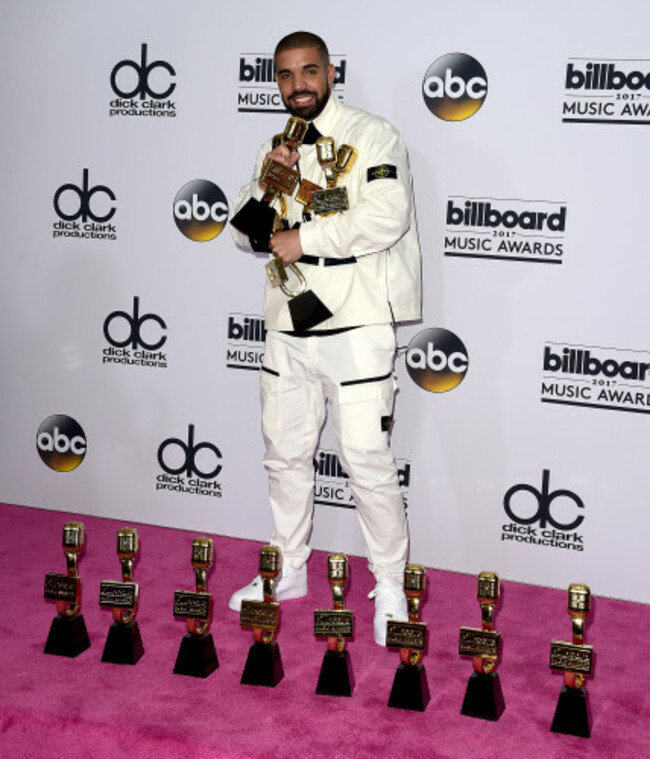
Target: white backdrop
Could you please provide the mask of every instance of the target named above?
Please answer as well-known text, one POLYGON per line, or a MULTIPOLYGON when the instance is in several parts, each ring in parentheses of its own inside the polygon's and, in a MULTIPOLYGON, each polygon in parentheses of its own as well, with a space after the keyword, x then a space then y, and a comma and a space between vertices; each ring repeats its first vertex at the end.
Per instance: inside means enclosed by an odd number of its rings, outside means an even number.
MULTIPOLYGON (((188 182, 207 179, 230 205, 250 174, 258 144, 283 128, 287 115, 277 110, 264 65, 279 37, 297 28, 309 28, 327 39, 341 78, 336 89, 346 102, 385 116, 401 130, 410 150, 424 263, 423 322, 399 328, 399 393, 393 447, 402 472, 412 536, 411 560, 468 573, 490 568, 508 579, 559 587, 586 581, 596 594, 650 602, 645 576, 650 474, 645 459, 650 396, 647 280, 650 60, 645 60, 650 7, 640 0, 617 3, 553 0, 527 11, 520 2, 406 3, 401 6, 339 2, 287 10, 264 1, 236 7, 212 2, 29 0, 6 8, 1 32, 3 118, 2 400, 0 499, 6 502, 258 539, 270 536, 257 395, 264 260, 236 249, 227 230, 202 243, 186 236, 174 219, 174 206, 188 182), (478 61, 485 74, 487 91, 480 109, 463 121, 442 120, 427 107, 421 86, 431 66, 450 52, 478 61), (467 366, 447 393, 426 390, 411 376, 407 364, 444 354, 444 333, 426 330, 448 330, 464 345, 467 366), (142 344, 129 347, 131 363, 113 362, 117 343, 127 343, 138 307, 141 343, 163 343, 142 360, 142 344), (61 236, 63 220, 85 210, 108 220, 76 231, 92 236, 61 236), (462 216, 471 202, 492 213, 493 227, 462 216), (556 214, 556 228, 525 229, 542 212, 556 214), (155 95, 131 96, 119 105, 112 84, 124 93, 146 85, 155 95), (77 452, 67 461, 45 450, 69 445, 77 452), (137 74, 145 44, 148 70, 137 74), (85 169, 90 201, 81 202, 85 169), (185 469, 180 484, 169 470, 185 469)), ((319 449, 314 547, 363 554, 364 548, 328 428, 319 449)), ((216 204, 214 231, 222 226, 223 205, 216 204)))

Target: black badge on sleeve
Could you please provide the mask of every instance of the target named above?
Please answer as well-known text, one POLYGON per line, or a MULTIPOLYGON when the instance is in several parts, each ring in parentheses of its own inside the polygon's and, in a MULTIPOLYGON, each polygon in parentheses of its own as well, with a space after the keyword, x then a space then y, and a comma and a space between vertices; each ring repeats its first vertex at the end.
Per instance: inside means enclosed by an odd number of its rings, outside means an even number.
POLYGON ((367 169, 367 181, 370 182, 379 179, 397 179, 397 168, 395 165, 383 164, 382 165, 371 167, 367 169))

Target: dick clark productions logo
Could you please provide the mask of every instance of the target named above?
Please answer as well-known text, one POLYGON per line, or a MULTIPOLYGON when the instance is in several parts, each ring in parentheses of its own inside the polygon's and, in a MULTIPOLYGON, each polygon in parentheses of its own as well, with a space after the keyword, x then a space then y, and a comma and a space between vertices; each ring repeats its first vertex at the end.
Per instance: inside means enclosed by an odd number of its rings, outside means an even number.
POLYGON ((461 53, 450 53, 440 57, 430 66, 425 75, 422 87, 425 104, 434 115, 445 121, 462 121, 474 115, 484 103, 488 90, 486 73, 482 65, 471 56, 461 53))

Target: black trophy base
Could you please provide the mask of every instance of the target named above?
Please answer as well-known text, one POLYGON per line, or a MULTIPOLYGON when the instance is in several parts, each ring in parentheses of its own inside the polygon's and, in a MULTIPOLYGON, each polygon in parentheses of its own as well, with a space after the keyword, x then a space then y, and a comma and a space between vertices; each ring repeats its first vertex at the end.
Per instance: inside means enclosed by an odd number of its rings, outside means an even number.
POLYGON ((575 689, 563 685, 558 701, 551 728, 553 732, 589 738, 590 734, 587 693, 585 688, 575 689))
POLYGON ((329 310, 313 291, 308 290, 299 295, 290 299, 288 303, 288 306, 294 330, 299 331, 304 331, 309 330, 320 324, 330 318, 333 314, 329 310))
POLYGON ((494 672, 488 674, 484 673, 473 672, 469 679, 461 709, 461 714, 472 717, 494 721, 499 719, 505 708, 505 703, 498 673, 494 672))
POLYGON ((348 651, 346 650, 340 652, 327 650, 324 656, 316 689, 316 694, 321 695, 341 696, 348 697, 352 695, 352 691, 354 687, 354 678, 348 651))
POLYGON ((412 666, 400 663, 395 675, 388 703, 390 707, 424 712, 430 700, 429 688, 423 663, 412 666))
POLYGON ((142 656, 144 652, 142 641, 137 620, 126 624, 115 622, 112 623, 106 641, 102 657, 102 662, 133 665, 137 663, 142 656))
POLYGON ((202 636, 186 633, 182 639, 173 672, 177 674, 201 678, 206 678, 219 667, 219 663, 211 633, 202 636))
POLYGON ((90 643, 84 619, 80 614, 69 616, 59 614, 53 619, 43 653, 74 658, 90 647, 90 643))
POLYGON ((242 684, 274 687, 284 678, 284 672, 279 647, 276 640, 270 644, 265 644, 255 641, 250 648, 241 681, 242 684))

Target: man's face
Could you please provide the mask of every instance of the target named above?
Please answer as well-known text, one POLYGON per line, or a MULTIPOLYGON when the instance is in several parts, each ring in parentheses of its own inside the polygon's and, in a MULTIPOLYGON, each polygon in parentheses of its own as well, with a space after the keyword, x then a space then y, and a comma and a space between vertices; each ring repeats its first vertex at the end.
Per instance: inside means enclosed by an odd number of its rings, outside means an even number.
POLYGON ((306 47, 283 51, 276 56, 276 79, 282 99, 288 111, 293 115, 308 120, 315 118, 323 109, 327 101, 331 85, 334 81, 335 71, 332 64, 326 65, 320 56, 317 49, 313 47, 306 47))

